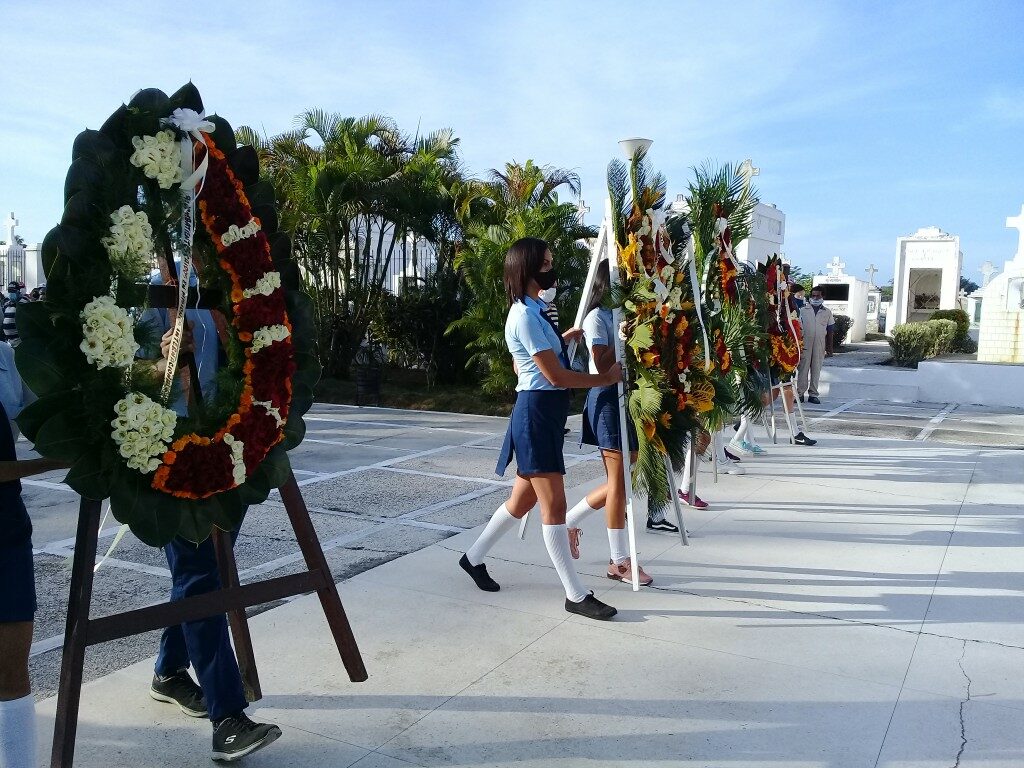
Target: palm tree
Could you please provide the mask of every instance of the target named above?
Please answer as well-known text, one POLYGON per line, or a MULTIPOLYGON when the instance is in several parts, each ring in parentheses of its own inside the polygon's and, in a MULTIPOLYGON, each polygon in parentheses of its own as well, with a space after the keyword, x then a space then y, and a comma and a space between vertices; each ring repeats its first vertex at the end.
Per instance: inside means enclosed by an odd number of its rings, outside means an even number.
POLYGON ((487 180, 460 191, 465 237, 455 261, 474 300, 464 316, 451 325, 450 332, 464 331, 470 336, 469 347, 474 351, 469 364, 483 369, 483 390, 496 394, 507 394, 514 388, 514 377, 504 339, 504 321, 507 305, 502 282, 505 254, 513 242, 527 235, 547 240, 557 265, 559 276, 557 303, 565 326, 568 314, 576 309, 589 262, 589 252, 585 240, 596 236, 596 230, 581 223, 576 204, 559 201, 558 192, 563 187, 578 197, 580 187, 578 178, 573 172, 535 164, 532 160, 524 164, 508 163, 502 171, 492 170, 487 180))

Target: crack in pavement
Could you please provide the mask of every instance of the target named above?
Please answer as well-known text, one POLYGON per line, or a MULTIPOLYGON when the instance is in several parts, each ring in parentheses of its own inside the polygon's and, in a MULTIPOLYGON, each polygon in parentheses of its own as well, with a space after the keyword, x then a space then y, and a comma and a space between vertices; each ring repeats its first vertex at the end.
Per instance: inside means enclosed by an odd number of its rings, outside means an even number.
POLYGON ((960 734, 961 744, 956 757, 955 762, 952 768, 959 768, 967 743, 965 720, 964 711, 966 706, 971 700, 971 690, 972 680, 967 674, 963 665, 963 661, 966 654, 967 642, 964 640, 962 653, 958 660, 958 665, 960 670, 967 682, 966 689, 966 697, 960 702, 959 709, 960 734))

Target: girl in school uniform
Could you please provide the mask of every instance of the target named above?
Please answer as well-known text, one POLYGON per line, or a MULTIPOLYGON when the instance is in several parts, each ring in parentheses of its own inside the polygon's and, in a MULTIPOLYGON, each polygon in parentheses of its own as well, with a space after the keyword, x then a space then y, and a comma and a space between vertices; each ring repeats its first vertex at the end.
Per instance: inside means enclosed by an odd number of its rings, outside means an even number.
MULTIPOLYGON (((622 452, 617 383, 590 388, 583 416, 582 443, 600 447, 606 473, 606 482, 586 496, 567 514, 566 521, 572 557, 579 558, 580 524, 585 516, 605 507, 610 556, 607 572, 608 578, 626 582, 631 581, 631 566, 625 522, 626 500, 622 461, 622 452)), ((590 373, 599 374, 615 364, 615 332, 612 311, 601 306, 609 284, 608 262, 604 261, 599 265, 583 325, 584 338, 590 353, 590 373)), ((636 461, 637 439, 632 419, 626 419, 631 463, 636 461)), ((652 577, 639 567, 639 583, 646 586, 654 582, 652 577)))
MULTIPOLYGON (((505 339, 518 377, 517 398, 495 471, 502 476, 514 457, 518 473, 509 499, 498 508, 479 537, 459 562, 481 590, 498 591, 500 587, 490 576, 482 560, 502 535, 510 530, 539 500, 544 543, 566 593, 565 610, 587 617, 606 621, 615 615, 616 609, 596 599, 582 584, 572 562, 566 526, 563 443, 569 404, 569 389, 608 385, 621 379, 622 368, 616 363, 599 375, 570 371, 563 352, 563 339, 543 313, 545 306, 538 294, 554 285, 556 277, 551 254, 545 241, 535 238, 524 238, 515 242, 507 253, 504 268, 504 283, 510 307, 505 326, 505 339)), ((579 338, 579 329, 566 331, 564 338, 579 338)))

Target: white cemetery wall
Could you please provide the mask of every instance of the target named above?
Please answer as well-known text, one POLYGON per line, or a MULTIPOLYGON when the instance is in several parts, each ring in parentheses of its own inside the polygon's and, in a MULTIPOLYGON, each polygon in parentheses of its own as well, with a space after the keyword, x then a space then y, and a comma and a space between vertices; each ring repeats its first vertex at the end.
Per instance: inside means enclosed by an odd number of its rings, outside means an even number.
POLYGON ((868 282, 846 275, 818 275, 813 278, 812 286, 817 287, 821 286, 825 292, 825 305, 836 315, 845 315, 853 321, 847 336, 847 342, 856 343, 864 340, 867 330, 868 282), (829 299, 830 292, 836 298, 829 299))

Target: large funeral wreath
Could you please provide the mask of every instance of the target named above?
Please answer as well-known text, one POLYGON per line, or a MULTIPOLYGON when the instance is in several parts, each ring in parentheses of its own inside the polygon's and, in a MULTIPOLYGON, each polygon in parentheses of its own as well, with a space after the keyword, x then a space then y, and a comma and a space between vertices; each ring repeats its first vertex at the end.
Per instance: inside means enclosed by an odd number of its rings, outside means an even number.
POLYGON ((70 463, 67 483, 87 499, 110 499, 112 513, 146 543, 162 546, 177 534, 199 543, 216 527, 228 530, 238 525, 248 506, 262 501, 289 477, 287 451, 300 443, 318 374, 310 300, 302 292, 288 237, 278 231, 272 186, 259 178, 258 156, 251 146, 236 146, 232 128, 223 118, 205 115, 199 91, 190 83, 169 97, 155 88, 138 92, 97 130, 86 130, 76 138, 64 191, 65 205, 61 223, 46 235, 42 252, 48 287, 46 301, 19 306, 17 320, 22 342, 15 352, 19 371, 40 399, 22 412, 18 423, 41 454, 70 463), (179 343, 171 342, 171 372, 162 374, 148 357, 156 357, 153 342, 165 329, 146 323, 149 308, 164 307, 178 338, 183 330, 180 308, 213 308, 222 355, 214 393, 188 392, 196 377, 173 365, 179 343), (171 405, 186 396, 191 404, 186 417, 176 414, 171 405), (154 263, 163 273, 162 285, 149 284, 154 263))

